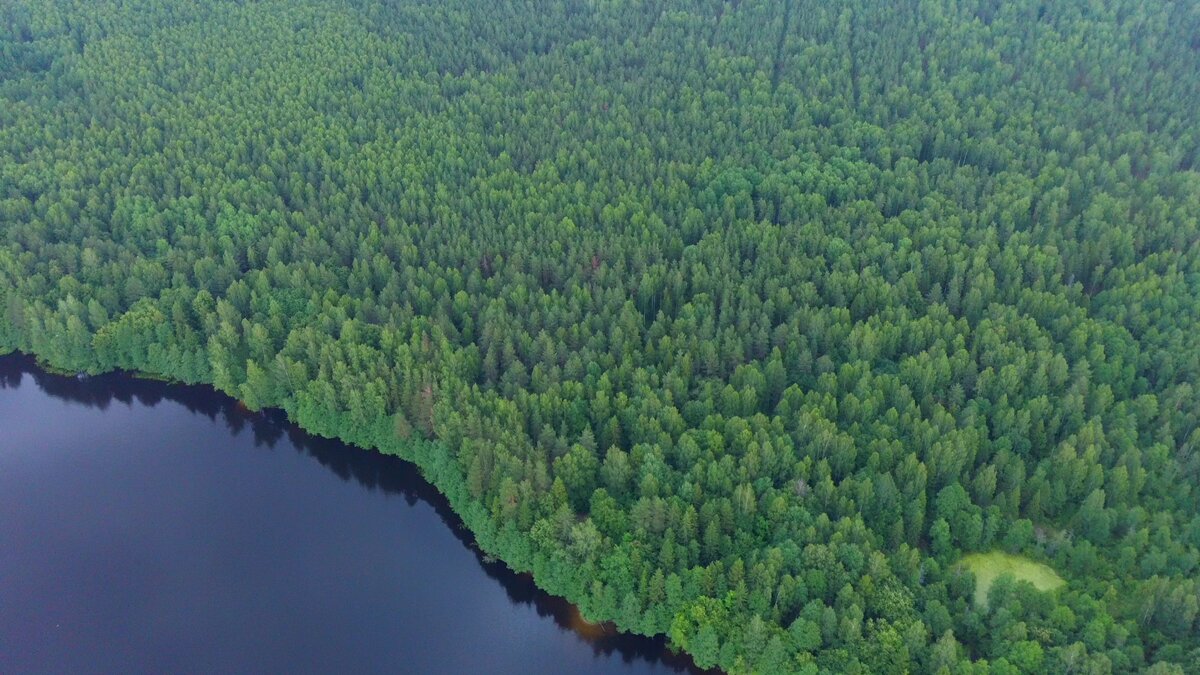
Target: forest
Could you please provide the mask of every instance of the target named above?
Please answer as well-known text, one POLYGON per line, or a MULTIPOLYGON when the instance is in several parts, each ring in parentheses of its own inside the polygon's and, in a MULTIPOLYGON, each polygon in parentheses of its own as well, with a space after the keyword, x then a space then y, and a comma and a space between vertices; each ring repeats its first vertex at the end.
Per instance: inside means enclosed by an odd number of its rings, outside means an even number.
POLYGON ((23 350, 66 372, 134 371, 218 388, 253 408, 280 407, 307 430, 410 459, 448 499, 484 550, 579 606, 586 617, 641 634, 664 634, 700 666, 735 673, 1200 673, 1200 3, 1177 0, 264 0, 7 0, 0 9, 0 351, 23 350), (1051 592, 1000 574, 981 602, 964 556, 999 551, 1038 563, 1066 582, 1051 592))

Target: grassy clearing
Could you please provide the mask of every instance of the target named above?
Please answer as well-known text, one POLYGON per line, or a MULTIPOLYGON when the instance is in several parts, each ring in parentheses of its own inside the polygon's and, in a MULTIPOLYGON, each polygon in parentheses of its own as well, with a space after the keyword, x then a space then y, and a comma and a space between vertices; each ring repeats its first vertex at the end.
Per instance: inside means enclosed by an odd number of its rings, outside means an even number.
POLYGON ((988 592, 995 580, 1003 574, 1011 574, 1018 580, 1027 581, 1040 591, 1048 591, 1053 590, 1065 584, 1065 580, 1050 567, 1021 556, 1014 555, 999 551, 984 553, 976 553, 967 555, 962 558, 961 563, 974 574, 976 581, 974 601, 979 605, 986 605, 988 592))

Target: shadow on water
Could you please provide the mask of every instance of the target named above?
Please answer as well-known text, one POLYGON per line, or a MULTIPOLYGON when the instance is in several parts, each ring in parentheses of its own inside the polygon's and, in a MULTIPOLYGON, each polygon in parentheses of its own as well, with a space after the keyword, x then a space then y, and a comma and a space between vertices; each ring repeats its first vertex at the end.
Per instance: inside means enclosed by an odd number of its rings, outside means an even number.
POLYGON ((256 446, 274 448, 285 438, 298 451, 311 457, 345 481, 352 481, 369 490, 402 496, 410 506, 423 502, 430 505, 456 538, 474 553, 477 563, 489 577, 501 585, 512 603, 532 606, 540 617, 551 618, 561 629, 571 632, 590 645, 595 655, 618 656, 627 663, 637 660, 656 662, 677 673, 701 673, 688 656, 670 652, 663 637, 652 638, 622 633, 608 625, 587 623, 572 603, 538 589, 530 574, 518 574, 499 562, 485 557, 444 496, 421 476, 416 466, 402 459, 346 445, 339 441, 310 435, 289 420, 281 410, 251 412, 234 399, 207 386, 171 383, 120 373, 76 377, 52 374, 42 369, 33 357, 21 353, 0 357, 0 389, 15 388, 28 375, 41 390, 55 398, 103 410, 115 403, 153 407, 165 400, 182 405, 191 412, 222 423, 236 436, 249 430, 256 446))

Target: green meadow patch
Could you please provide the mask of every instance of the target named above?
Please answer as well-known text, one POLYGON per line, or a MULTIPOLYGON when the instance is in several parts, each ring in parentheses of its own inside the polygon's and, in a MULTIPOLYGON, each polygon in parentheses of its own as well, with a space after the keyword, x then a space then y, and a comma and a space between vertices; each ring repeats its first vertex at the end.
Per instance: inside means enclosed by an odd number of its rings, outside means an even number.
POLYGON ((1050 567, 1027 558, 998 551, 984 553, 977 553, 965 555, 960 562, 975 575, 976 582, 974 602, 979 605, 986 605, 989 590, 996 579, 1004 574, 1011 574, 1015 579, 1028 582, 1041 592, 1053 590, 1065 584, 1065 580, 1050 567))

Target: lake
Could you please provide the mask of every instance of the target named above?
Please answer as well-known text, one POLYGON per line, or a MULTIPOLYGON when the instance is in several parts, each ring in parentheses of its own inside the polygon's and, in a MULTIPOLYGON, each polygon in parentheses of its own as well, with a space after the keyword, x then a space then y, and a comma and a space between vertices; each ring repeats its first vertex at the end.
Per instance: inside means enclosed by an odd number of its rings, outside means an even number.
POLYGON ((571 604, 537 590, 530 578, 482 557, 444 500, 407 462, 305 434, 278 413, 251 413, 209 388, 167 384, 116 374, 81 379, 44 374, 28 356, 0 357, 0 672, 207 672, 640 673, 692 672, 689 662, 668 652, 663 640, 630 636, 583 623, 571 604))

